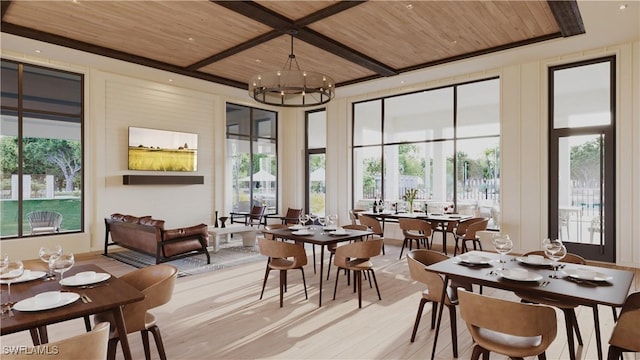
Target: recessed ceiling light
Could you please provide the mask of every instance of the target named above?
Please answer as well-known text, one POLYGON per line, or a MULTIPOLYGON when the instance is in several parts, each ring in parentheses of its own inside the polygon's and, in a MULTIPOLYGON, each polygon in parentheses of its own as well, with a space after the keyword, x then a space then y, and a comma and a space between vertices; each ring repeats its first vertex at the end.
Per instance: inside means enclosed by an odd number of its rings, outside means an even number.
POLYGON ((403 80, 401 80, 400 83, 403 84, 406 82, 403 80))
POLYGON ((34 51, 37 53, 41 53, 41 50, 37 49, 34 51))
POLYGON ((257 63, 261 63, 263 61, 260 59, 255 59, 256 64, 257 63))
POLYGON ((627 9, 628 5, 629 4, 622 4, 619 6, 619 10, 623 10, 627 9))
POLYGON ((173 82, 173 79, 168 79, 169 82, 173 82))
POLYGON ((190 41, 194 41, 196 40, 192 37, 189 37, 188 40, 190 41))
POLYGON ((406 4, 406 8, 410 10, 411 10, 413 9, 413 5, 412 4, 408 4, 407 6, 406 4))

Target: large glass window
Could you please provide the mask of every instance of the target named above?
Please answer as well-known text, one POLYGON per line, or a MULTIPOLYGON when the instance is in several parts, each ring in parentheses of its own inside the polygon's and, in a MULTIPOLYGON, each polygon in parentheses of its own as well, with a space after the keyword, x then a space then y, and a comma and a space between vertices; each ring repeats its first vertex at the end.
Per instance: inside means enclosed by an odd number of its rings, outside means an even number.
POLYGON ((366 208, 375 200, 384 200, 386 209, 395 205, 404 206, 403 196, 408 189, 418 189, 414 207, 440 213, 446 206, 454 205, 459 212, 485 216, 491 219, 490 226, 497 227, 499 223, 499 199, 500 155, 499 151, 500 121, 500 83, 498 78, 484 80, 367 101, 354 104, 353 171, 354 207, 366 208))
POLYGON ((253 204, 266 206, 266 213, 277 213, 277 178, 277 113, 269 111, 233 104, 227 104, 226 109, 227 139, 227 155, 228 193, 232 195, 232 212, 249 212, 253 204))
POLYGON ((2 85, 2 96, 0 126, 0 139, 1 165, 0 237, 7 238, 83 231, 83 144, 82 140, 83 110, 83 75, 3 60, 0 74, 2 85))
POLYGON ((549 68, 550 97, 549 138, 550 153, 549 205, 549 236, 563 240, 569 250, 589 259, 614 262, 615 252, 615 227, 604 224, 615 224, 615 93, 615 57, 599 59, 549 68))
POLYGON ((326 138, 327 127, 326 110, 320 110, 310 111, 306 113, 307 127, 307 134, 306 138, 307 148, 307 181, 306 212, 320 216, 325 216, 325 200, 326 190, 325 183, 326 138))

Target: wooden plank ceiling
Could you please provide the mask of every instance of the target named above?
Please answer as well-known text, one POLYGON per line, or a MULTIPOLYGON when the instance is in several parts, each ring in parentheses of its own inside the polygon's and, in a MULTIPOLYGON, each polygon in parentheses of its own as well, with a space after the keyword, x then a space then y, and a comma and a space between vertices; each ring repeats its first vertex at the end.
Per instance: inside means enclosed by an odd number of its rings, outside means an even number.
POLYGON ((8 33, 115 58, 240 88, 246 88, 247 81, 256 73, 281 69, 290 54, 292 32, 294 51, 301 69, 329 74, 341 86, 387 76, 542 41, 584 33, 584 27, 575 1, 350 1, 167 1, 14 1, 2 0, 2 32, 8 33))

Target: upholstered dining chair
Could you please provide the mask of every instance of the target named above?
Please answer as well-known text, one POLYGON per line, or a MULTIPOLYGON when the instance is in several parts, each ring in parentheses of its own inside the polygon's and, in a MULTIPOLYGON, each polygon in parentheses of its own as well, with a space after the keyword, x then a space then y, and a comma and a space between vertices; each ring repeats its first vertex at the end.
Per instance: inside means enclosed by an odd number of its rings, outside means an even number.
MULTIPOLYGON (((427 286, 427 288, 423 291, 411 337, 411 342, 414 342, 421 318, 425 303, 432 302, 431 329, 435 328, 436 319, 438 304, 442 298, 442 293, 445 283, 441 275, 431 272, 425 270, 425 267, 441 261, 447 260, 448 256, 432 250, 424 249, 416 249, 408 252, 407 259, 411 278, 427 286)), ((457 339, 456 312, 455 308, 458 303, 455 289, 447 286, 445 300, 445 305, 448 308, 451 325, 451 338, 454 358, 458 358, 457 339)))
POLYGON ((303 266, 307 264, 307 256, 303 246, 298 244, 281 241, 276 241, 262 238, 258 240, 259 249, 261 254, 268 257, 267 269, 265 273, 260 299, 263 298, 264 291, 269 274, 271 270, 280 270, 280 282, 279 286, 280 292, 280 307, 283 307, 283 294, 287 286, 287 270, 297 269, 301 270, 305 294, 305 299, 308 299, 304 270, 303 266))
POLYGON ((482 245, 477 234, 478 231, 486 230, 489 219, 482 217, 476 217, 460 222, 457 226, 454 236, 455 241, 454 256, 456 256, 458 248, 462 248, 461 252, 465 252, 468 251, 467 244, 468 240, 472 242, 474 251, 478 249, 482 250, 482 245))
POLYGON ((384 231, 379 221, 375 217, 368 215, 363 214, 359 214, 358 219, 361 225, 365 225, 369 230, 373 232, 373 238, 375 238, 383 240, 382 245, 382 254, 385 255, 384 238, 384 231))
POLYGON ((45 344, 26 349, 19 353, 2 353, 2 360, 32 360, 71 359, 94 360, 105 360, 107 356, 107 349, 109 337, 109 323, 102 322, 97 324, 90 332, 84 333, 58 341, 45 344), (54 348, 57 352, 54 357, 52 354, 54 348))
POLYGON ((425 248, 429 249, 432 232, 432 224, 422 219, 404 218, 399 218, 399 226, 403 233, 404 238, 399 258, 400 260, 402 257, 403 251, 408 244, 408 250, 412 250, 412 244, 415 240, 417 250, 420 248, 420 243, 422 242, 425 248))
POLYGON ((640 292, 636 292, 628 296, 613 330, 609 343, 608 360, 617 360, 622 358, 622 353, 631 351, 634 352, 640 352, 640 324, 640 292))
POLYGON ((362 278, 363 272, 368 272, 374 281, 379 300, 381 300, 381 296, 375 275, 371 258, 380 255, 382 247, 383 239, 374 239, 366 241, 355 242, 337 247, 334 260, 334 264, 337 268, 333 299, 334 301, 336 297, 340 268, 354 272, 354 291, 357 286, 358 296, 358 304, 360 309, 362 306, 362 278))
MULTIPOLYGON (((333 258, 335 254, 335 251, 338 245, 337 243, 327 244, 327 251, 328 249, 330 255, 328 264, 327 269, 327 281, 330 277, 330 273, 331 263, 333 258)), ((358 224, 349 224, 347 225, 343 225, 342 228, 346 230, 357 230, 364 231, 368 230, 367 226, 358 224)))
POLYGON ((286 213, 284 217, 281 217, 282 224, 290 224, 288 225, 298 224, 300 215, 303 209, 301 208, 288 208, 286 213))
MULTIPOLYGON (((583 341, 580 332, 575 311, 575 309, 580 305, 569 301, 550 298, 544 298, 530 295, 523 292, 516 292, 515 294, 522 299, 522 302, 535 303, 556 307, 564 313, 570 357, 571 360, 576 359, 575 345, 573 339, 573 332, 574 332, 579 345, 583 345, 583 341)), ((571 253, 567 253, 565 257, 560 262, 569 263, 584 265, 587 261, 582 257, 576 254, 571 253)), ((545 256, 544 251, 537 250, 525 253, 523 256, 536 255, 545 256)), ((615 308, 614 310, 614 318, 616 317, 615 308)))
MULTIPOLYGON (((123 275, 120 279, 126 282, 141 292, 145 294, 144 300, 134 303, 125 305, 122 309, 126 327, 128 333, 141 332, 145 355, 145 359, 150 359, 150 354, 148 332, 153 334, 160 359, 166 360, 166 355, 159 328, 157 324, 157 319, 149 310, 167 303, 171 300, 178 272, 176 267, 168 264, 159 264, 135 270, 123 275)), ((93 317, 95 323, 106 321, 111 323, 111 332, 109 338, 108 359, 115 359, 119 335, 115 327, 115 321, 110 312, 97 314, 93 317)))
POLYGON ((491 297, 470 292, 462 288, 458 288, 457 291, 461 317, 466 323, 469 331, 476 344, 472 351, 471 360, 477 360, 482 354, 484 359, 489 359, 489 352, 495 352, 512 358, 519 359, 530 356, 538 356, 539 360, 546 359, 545 352, 557 335, 557 327, 555 310, 548 306, 533 304, 527 304, 491 297))

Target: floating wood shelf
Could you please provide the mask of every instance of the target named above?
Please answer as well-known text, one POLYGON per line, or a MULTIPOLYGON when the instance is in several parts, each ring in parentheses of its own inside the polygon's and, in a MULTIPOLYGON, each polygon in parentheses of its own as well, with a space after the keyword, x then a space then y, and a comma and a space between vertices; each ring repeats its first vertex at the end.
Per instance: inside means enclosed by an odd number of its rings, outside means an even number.
POLYGON ((123 185, 183 185, 200 184, 204 184, 204 176, 189 176, 157 175, 123 175, 123 185))

